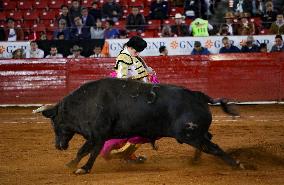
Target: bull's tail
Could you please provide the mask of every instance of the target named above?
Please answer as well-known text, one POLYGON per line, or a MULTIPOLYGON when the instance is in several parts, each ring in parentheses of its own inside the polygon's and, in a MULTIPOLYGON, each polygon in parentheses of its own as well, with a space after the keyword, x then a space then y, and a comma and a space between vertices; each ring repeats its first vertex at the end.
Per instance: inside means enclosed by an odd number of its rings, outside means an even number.
POLYGON ((206 103, 214 104, 212 105, 220 103, 222 110, 226 113, 232 116, 239 116, 239 112, 235 104, 233 103, 228 103, 228 100, 223 98, 215 99, 212 98, 205 94, 201 92, 199 93, 202 94, 203 98, 208 102, 206 103))

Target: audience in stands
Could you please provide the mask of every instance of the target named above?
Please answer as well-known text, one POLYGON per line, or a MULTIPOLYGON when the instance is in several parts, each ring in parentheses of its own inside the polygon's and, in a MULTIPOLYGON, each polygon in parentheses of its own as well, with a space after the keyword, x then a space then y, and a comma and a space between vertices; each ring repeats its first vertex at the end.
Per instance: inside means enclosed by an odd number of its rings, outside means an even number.
POLYGON ((42 40, 48 40, 47 35, 45 31, 42 31, 41 33, 40 31, 39 38, 38 40, 44 41, 42 40))
POLYGON ((254 23, 253 23, 249 21, 250 15, 249 13, 245 12, 243 13, 241 13, 239 19, 240 19, 240 23, 239 23, 237 31, 238 33, 238 35, 254 35, 255 33, 255 27, 254 23))
POLYGON ((249 12, 251 14, 253 13, 253 9, 252 0, 234 0, 233 8, 234 12, 240 13, 249 12))
POLYGON ((30 42, 30 46, 31 50, 30 48, 29 55, 26 57, 31 58, 44 58, 44 51, 38 48, 38 45, 36 41, 32 41, 30 42))
POLYGON ((198 18, 207 19, 208 17, 208 3, 206 3, 206 0, 185 0, 184 5, 186 16, 187 16, 191 18, 198 18))
POLYGON ((71 29, 70 34, 70 39, 73 40, 84 40, 89 39, 91 38, 90 29, 90 28, 83 25, 82 20, 80 17, 75 17, 74 20, 74 25, 71 29))
POLYGON ((146 26, 146 21, 144 15, 143 16, 140 12, 139 14, 139 7, 132 7, 132 13, 129 14, 126 19, 126 29, 129 31, 134 31, 143 32, 144 30, 145 24, 146 26))
POLYGON ((12 58, 15 59, 22 59, 26 58, 25 54, 24 49, 20 48, 17 49, 12 52, 12 58))
POLYGON ((168 1, 162 0, 155 0, 151 2, 150 9, 150 18, 153 19, 164 19, 168 18, 169 12, 169 5, 168 1))
POLYGON ((175 37, 176 36, 189 36, 189 30, 187 25, 183 23, 184 18, 185 17, 180 14, 180 13, 176 13, 178 14, 175 14, 175 24, 173 25, 171 25, 171 30, 175 37))
POLYGON ((64 38, 66 37, 65 36, 63 32, 61 32, 57 34, 57 40, 68 40, 64 38))
POLYGON ((191 55, 206 55, 210 54, 210 53, 207 48, 203 47, 202 46, 200 41, 195 41, 194 43, 194 47, 191 53, 191 55))
POLYGON ((265 43, 261 43, 259 47, 259 52, 265 53, 269 53, 268 52, 267 44, 265 43))
POLYGON ((105 29, 103 28, 101 19, 97 19, 96 21, 96 25, 95 27, 91 27, 90 31, 91 35, 91 39, 104 39, 104 35, 105 29))
POLYGON ((89 10, 89 14, 92 15, 96 22, 97 19, 102 19, 102 11, 99 7, 99 3, 94 1, 92 4, 92 8, 89 10))
POLYGON ((81 9, 81 17, 83 25, 87 27, 90 27, 95 25, 95 20, 91 14, 89 14, 88 9, 84 7, 84 8, 81 9))
POLYGON ((115 0, 106 0, 108 1, 104 3, 102 7, 102 17, 108 20, 112 20, 113 22, 117 22, 122 16, 122 12, 123 12, 121 7, 117 2, 116 4, 115 0))
POLYGON ((83 49, 84 48, 77 46, 79 45, 74 45, 70 50, 72 54, 72 55, 67 56, 67 58, 85 58, 85 57, 81 55, 81 53, 83 49))
POLYGON ((119 36, 119 30, 115 28, 113 28, 114 22, 111 20, 107 20, 109 21, 106 21, 105 25, 104 38, 107 39, 111 39, 118 38, 119 36))
POLYGON ((269 52, 284 52, 284 44, 283 39, 281 35, 276 35, 275 38, 275 43, 272 47, 271 51, 269 52))
POLYGON ((126 30, 122 29, 120 30, 119 31, 119 39, 124 39, 128 38, 128 35, 126 30))
POLYGON ((55 31, 54 29, 53 35, 53 39, 55 40, 59 40, 58 36, 60 35, 58 34, 62 34, 64 35, 64 39, 62 40, 69 40, 70 34, 70 30, 67 26, 66 28, 67 24, 66 19, 60 19, 58 25, 58 27, 55 31))
POLYGON ((284 22, 283 13, 278 13, 277 16, 276 21, 271 24, 270 31, 271 34, 284 34, 284 22))
POLYGON ((69 14, 71 22, 71 25, 74 25, 75 23, 74 21, 76 17, 81 17, 81 12, 82 6, 81 8, 79 0, 72 0, 72 5, 69 10, 69 14))
POLYGON ((5 31, 3 27, 0 27, 0 41, 5 41, 5 31))
POLYGON ((161 37, 172 37, 173 35, 171 28, 171 26, 166 24, 165 24, 162 29, 161 33, 161 37))
POLYGON ((15 26, 15 20, 12 18, 7 18, 6 23, 7 21, 7 27, 4 28, 5 36, 5 40, 8 41, 15 41, 24 40, 24 33, 22 29, 18 27, 15 26))
POLYGON ((184 3, 183 8, 184 6, 184 13, 186 16, 187 17, 191 18, 195 18, 195 13, 197 10, 197 2, 199 1, 191 0, 185 0, 184 3))
POLYGON ((88 57, 93 58, 97 58, 106 57, 102 52, 102 47, 100 46, 95 46, 93 49, 93 54, 88 57))
POLYGON ((160 45, 159 50, 160 55, 158 56, 168 56, 168 51, 166 47, 167 46, 161 46, 160 45))
POLYGON ((57 47, 55 46, 51 46, 50 49, 50 54, 45 57, 45 58, 54 59, 59 58, 63 58, 63 55, 59 53, 58 52, 57 47))
POLYGON ((59 17, 57 17, 57 23, 60 24, 60 23, 59 21, 63 19, 64 20, 66 21, 66 27, 70 28, 72 26, 71 23, 72 22, 70 18, 68 6, 66 5, 62 5, 61 8, 61 13, 59 17))
POLYGON ((267 1, 269 2, 266 2, 265 6, 265 10, 261 15, 261 20, 263 21, 262 25, 265 29, 269 29, 271 26, 272 22, 276 21, 277 12, 274 10, 272 1, 267 1))
POLYGON ((198 37, 202 37, 209 36, 209 30, 213 30, 213 26, 207 22, 209 21, 207 20, 205 20, 200 18, 196 18, 193 22, 192 21, 189 28, 189 32, 194 36, 198 37))
POLYGON ((248 36, 246 41, 244 45, 242 46, 241 51, 241 52, 246 53, 259 52, 259 48, 258 45, 254 44, 255 41, 253 36, 248 36))
POLYGON ((224 19, 225 19, 225 23, 221 24, 219 31, 217 34, 218 35, 225 35, 223 36, 232 35, 236 35, 237 33, 237 24, 234 23, 234 19, 235 17, 233 13, 234 12, 226 12, 224 19))
POLYGON ((240 49, 232 44, 231 43, 228 37, 224 37, 222 40, 223 46, 219 51, 220 54, 225 53, 239 53, 240 51, 240 49))
POLYGON ((283 12, 284 10, 284 0, 272 0, 274 7, 277 12, 283 12))

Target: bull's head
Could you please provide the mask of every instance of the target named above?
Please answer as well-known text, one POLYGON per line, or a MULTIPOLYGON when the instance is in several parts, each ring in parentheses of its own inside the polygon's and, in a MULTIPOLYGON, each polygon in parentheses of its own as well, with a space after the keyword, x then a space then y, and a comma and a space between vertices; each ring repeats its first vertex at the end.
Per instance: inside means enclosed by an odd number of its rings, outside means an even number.
POLYGON ((58 111, 58 105, 45 105, 33 111, 33 113, 39 113, 41 112, 43 116, 44 116, 51 119, 51 122, 54 129, 55 135, 55 147, 60 150, 66 150, 68 147, 69 142, 72 138, 74 136, 75 132, 71 130, 62 118, 60 111, 58 111))

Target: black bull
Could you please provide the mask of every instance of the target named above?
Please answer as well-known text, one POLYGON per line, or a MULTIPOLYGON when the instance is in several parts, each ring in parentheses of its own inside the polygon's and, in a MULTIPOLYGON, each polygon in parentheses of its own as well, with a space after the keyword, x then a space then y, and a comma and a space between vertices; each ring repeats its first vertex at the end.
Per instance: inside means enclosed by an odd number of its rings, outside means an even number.
POLYGON ((135 136, 141 136, 149 139, 154 142, 156 138, 165 137, 170 137, 174 138, 180 143, 186 143, 206 153, 212 154, 219 157, 228 164, 234 167, 241 167, 240 163, 233 159, 227 154, 217 145, 211 142, 211 135, 208 130, 212 121, 212 116, 208 104, 220 103, 225 112, 232 115, 238 114, 230 109, 231 105, 227 104, 224 99, 215 100, 201 92, 188 90, 184 88, 171 85, 157 84, 149 84, 131 80, 125 80, 112 78, 108 78, 87 83, 67 96, 54 106, 43 106, 33 112, 41 112, 46 117, 51 119, 54 128, 56 139, 56 148, 62 150, 68 149, 68 143, 76 133, 82 135, 86 140, 84 144, 79 150, 75 159, 70 162, 67 166, 75 168, 83 157, 89 154, 91 154, 86 164, 74 172, 77 173, 88 173, 92 167, 96 158, 100 152, 105 141, 112 138, 125 138, 135 136))

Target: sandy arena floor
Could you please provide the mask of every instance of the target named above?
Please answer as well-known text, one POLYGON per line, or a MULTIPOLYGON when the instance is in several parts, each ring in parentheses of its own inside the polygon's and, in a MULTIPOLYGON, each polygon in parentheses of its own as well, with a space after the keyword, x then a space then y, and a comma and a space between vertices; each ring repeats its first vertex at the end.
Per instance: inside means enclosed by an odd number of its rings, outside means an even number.
POLYGON ((201 185, 284 185, 284 105, 259 105, 257 106, 239 106, 242 116, 241 118, 233 119, 221 112, 220 107, 212 107, 214 121, 211 127, 214 142, 246 165, 248 169, 244 170, 233 170, 222 161, 213 156, 203 154, 200 163, 193 165, 191 161, 194 151, 190 146, 178 144, 174 139, 166 138, 158 140, 159 151, 154 151, 149 144, 144 145, 139 149, 138 153, 146 155, 148 159, 145 164, 130 164, 120 160, 106 161, 99 157, 96 162, 90 174, 77 176, 66 168, 65 164, 74 157, 79 147, 83 142, 81 137, 77 136, 71 141, 69 150, 61 152, 55 149, 53 132, 49 120, 44 118, 40 115, 31 114, 33 108, 0 108, 0 185, 10 185, 14 184, 25 185, 54 184, 77 185, 146 185, 150 184, 165 185, 186 185, 190 184, 201 185))

